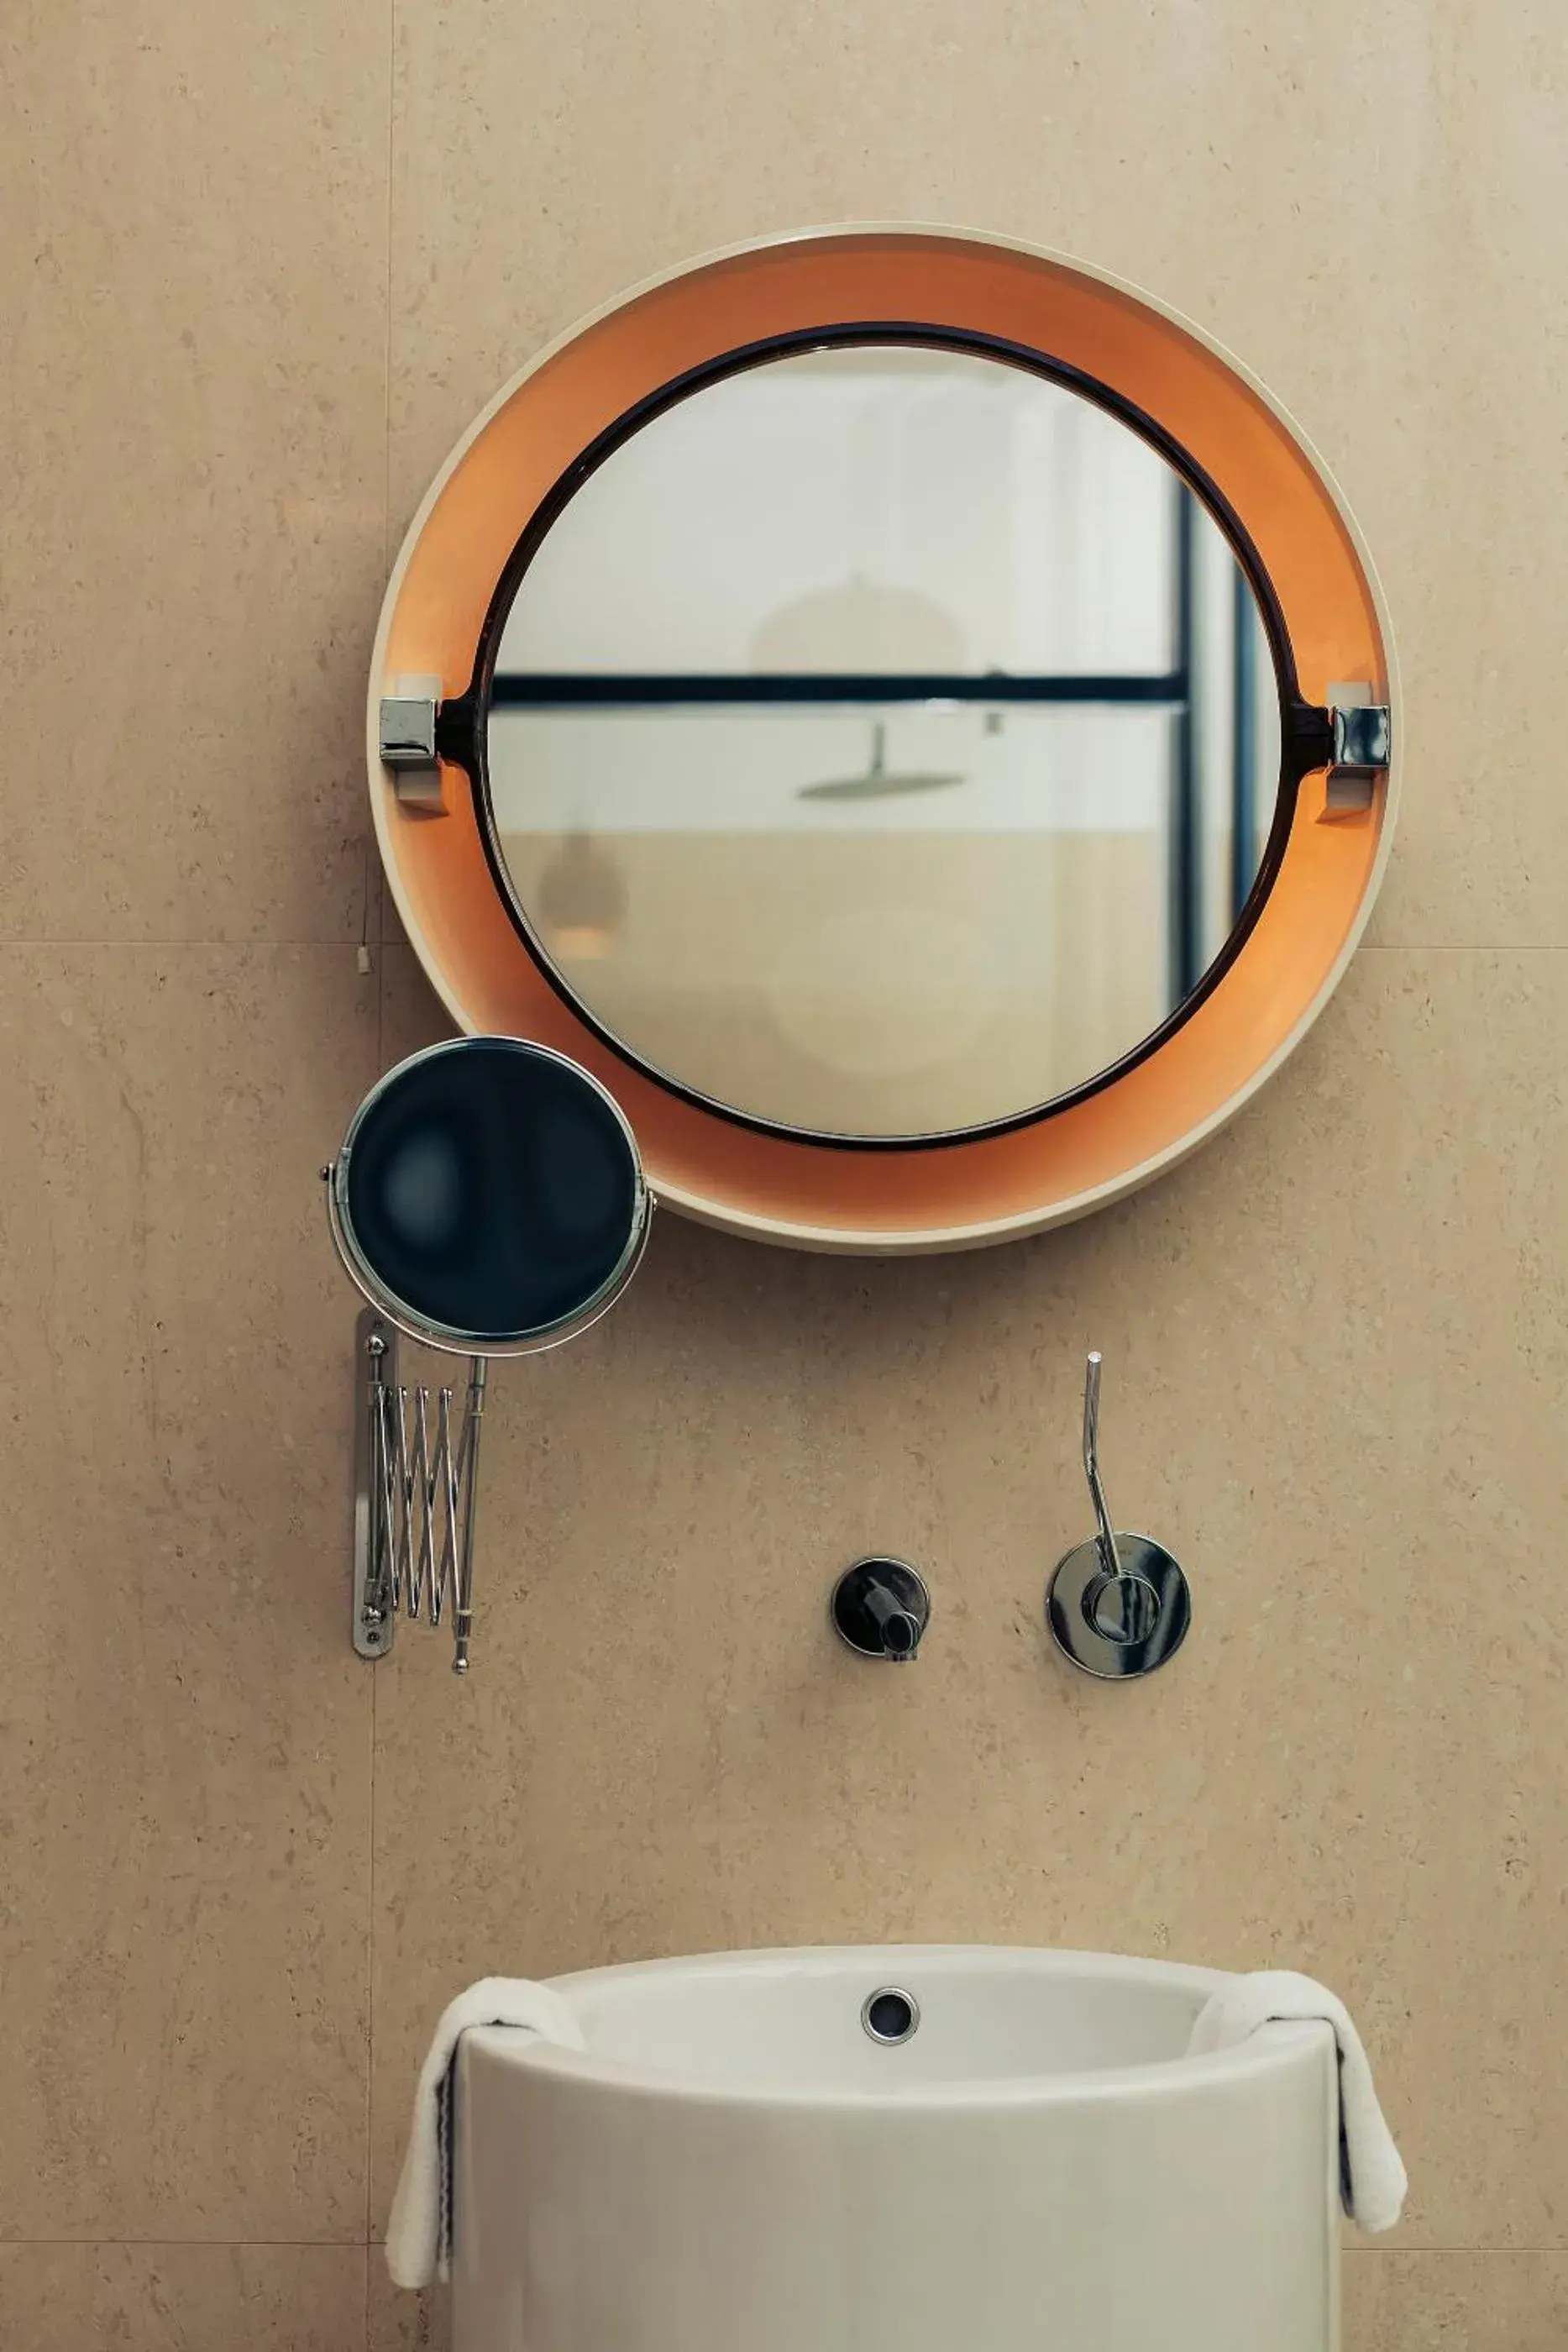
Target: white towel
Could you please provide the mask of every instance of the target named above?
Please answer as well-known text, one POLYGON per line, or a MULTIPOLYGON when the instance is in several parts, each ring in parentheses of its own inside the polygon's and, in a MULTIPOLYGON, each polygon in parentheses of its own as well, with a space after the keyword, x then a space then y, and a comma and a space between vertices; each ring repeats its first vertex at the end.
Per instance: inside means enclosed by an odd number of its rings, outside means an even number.
POLYGON ((1305 1975, 1286 1971, 1261 1971, 1233 1977, 1207 2000, 1192 2029, 1187 2054, 1196 2056, 1225 2050, 1246 2039, 1260 2026, 1273 2021, 1322 2021, 1333 2026, 1339 2061, 1341 2196, 1345 2211, 1369 2233, 1387 2230, 1399 2221, 1407 2187, 1407 2175, 1375 2095, 1370 2066, 1362 2041, 1341 2000, 1305 1975))
POLYGON ((481 1980, 454 2000, 442 2014, 420 2074, 407 2149, 392 2210, 385 2250, 388 2271, 394 2284, 413 2289, 449 2276, 453 2237, 453 2132, 456 2051, 462 2034, 474 2026, 500 2025, 528 2030, 572 2049, 583 2048, 581 2030, 564 1999, 549 1987, 530 1980, 494 1978, 481 1980))

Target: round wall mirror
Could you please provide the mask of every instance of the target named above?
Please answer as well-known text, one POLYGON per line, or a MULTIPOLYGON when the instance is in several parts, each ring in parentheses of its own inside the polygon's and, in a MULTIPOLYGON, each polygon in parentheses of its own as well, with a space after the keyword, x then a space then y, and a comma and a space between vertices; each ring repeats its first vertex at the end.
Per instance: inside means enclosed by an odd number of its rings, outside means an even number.
POLYGON ((1281 688, 1266 619, 1237 550, 1190 480, 1150 438, 1097 400, 1016 359, 904 337, 844 341, 742 362, 627 429, 523 549, 507 586, 485 710, 484 815, 497 872, 528 942, 581 1014, 642 1069, 727 1113, 799 1133, 863 1143, 955 1136, 1015 1122, 1108 1078, 1193 1000, 1246 917, 1281 796, 1281 688))
POLYGON ((1396 716, 1386 628, 1371 571, 1339 497, 1285 417, 1233 362, 1141 295, 1044 254, 940 232, 855 229, 721 255, 642 289, 568 336, 510 385, 455 451, 414 521, 388 594, 371 675, 372 793, 387 873, 408 934, 460 1026, 536 1037, 589 1067, 634 1124, 654 1192, 695 1215, 758 1236, 832 1249, 919 1250, 1002 1239, 1082 1213, 1167 1167, 1233 1112, 1303 1033, 1342 972, 1372 903, 1390 844, 1396 716))

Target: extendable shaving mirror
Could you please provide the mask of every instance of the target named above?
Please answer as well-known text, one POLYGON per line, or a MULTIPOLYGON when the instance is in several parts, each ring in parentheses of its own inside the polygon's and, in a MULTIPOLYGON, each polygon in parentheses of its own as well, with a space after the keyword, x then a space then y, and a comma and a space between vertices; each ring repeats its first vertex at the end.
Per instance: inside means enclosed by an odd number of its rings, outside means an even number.
POLYGON ((477 1456, 490 1358, 535 1354, 580 1335, 611 1307, 635 1272, 647 1242, 652 1207, 633 1133, 608 1089, 560 1053, 514 1036, 471 1036, 437 1045, 407 1059, 382 1078, 356 1110, 336 1160, 324 1170, 330 1229, 341 1262, 367 1302, 357 1328, 353 1643, 364 1657, 385 1655, 399 1610, 437 1625, 452 1605, 455 1672, 467 1671, 472 1627, 477 1456), (397 1379, 398 1336, 470 1360, 461 1414, 451 1388, 401 1387, 397 1379))
POLYGON ((893 1253, 995 1243, 1085 1213, 1170 1166, 1231 1116, 1303 1035, 1347 964, 1382 877, 1392 833, 1399 721, 1387 624, 1369 562, 1341 499, 1298 431, 1239 365, 1149 298, 1073 263, 1005 242, 906 227, 810 233, 715 257, 639 289, 554 344, 506 389, 456 448, 415 518, 388 590, 371 668, 369 745, 374 821, 407 934, 459 1026, 538 1037, 607 1083, 635 1125, 653 1192, 692 1215, 756 1237, 815 1248, 893 1253))

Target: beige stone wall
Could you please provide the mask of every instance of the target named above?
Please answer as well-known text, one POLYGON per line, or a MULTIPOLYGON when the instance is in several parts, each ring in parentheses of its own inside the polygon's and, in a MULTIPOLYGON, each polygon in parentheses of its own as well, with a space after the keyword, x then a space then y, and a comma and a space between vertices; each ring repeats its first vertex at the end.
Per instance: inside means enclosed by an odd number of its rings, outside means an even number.
POLYGON ((1351 2351, 1552 2352, 1568 2330, 1568 2062, 1559 1991, 1568 1883, 1564 1184, 1568 1178, 1567 664, 1568 54, 1556 0, 1331 0, 1291 12, 1254 0, 16 0, 5 17, 1 178, 7 777, 0 805, 0 1416, 6 1632, 0 1653, 1 2341, 9 2346, 390 2350, 423 2340, 376 2264, 414 2058, 435 2006, 464 1978, 728 1943, 858 1936, 1009 1937, 1310 1968, 1343 1990, 1365 2024, 1416 2185, 1398 2242, 1350 2258, 1351 2351), (1046 241, 1145 282, 1247 357, 1339 473, 1384 572, 1409 691, 1407 816, 1372 940, 1312 1042, 1228 1134, 1151 1193, 1055 1237, 978 1259, 867 1265, 768 1254, 665 1220, 629 1300, 579 1349, 497 1376, 475 1676, 465 1690, 413 1634, 372 1677, 344 1643, 349 1296, 329 1260, 313 1171, 375 1073, 440 1024, 378 893, 360 761, 361 684, 380 590, 404 520, 454 435, 538 341, 642 274, 730 238, 868 215, 970 223, 1046 241), (1198 1617, 1180 1665, 1144 1691, 1071 1681, 1040 1645, 1043 1577, 1087 1522, 1073 1448, 1082 1355, 1104 1349, 1111 1495, 1190 1562, 1198 1617), (928 1654, 904 1678, 859 1669, 824 1633, 823 1593, 840 1563, 874 1543, 921 1561, 937 1601, 928 1654), (769 1594, 766 1640, 722 1616, 738 1578, 769 1594))

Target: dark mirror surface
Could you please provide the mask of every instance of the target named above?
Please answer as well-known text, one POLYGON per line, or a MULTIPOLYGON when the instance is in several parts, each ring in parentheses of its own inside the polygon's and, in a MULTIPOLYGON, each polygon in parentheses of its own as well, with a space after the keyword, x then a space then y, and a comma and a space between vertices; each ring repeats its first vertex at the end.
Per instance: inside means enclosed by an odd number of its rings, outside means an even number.
POLYGON ((869 1140, 957 1133, 1020 1117, 1093 1080, 1162 1026, 1223 950, 1258 873, 1279 796, 1280 691, 1260 607, 1227 537, 1188 483, 1149 441, 1092 399, 995 356, 907 342, 802 351, 725 377, 651 418, 577 488, 533 554, 502 626, 486 736, 491 845, 520 923, 564 990, 626 1053, 683 1089, 782 1128, 869 1140))
POLYGON ((594 1083, 570 1063, 517 1040, 463 1040, 396 1070, 369 1099, 351 1136, 341 1196, 345 1226, 379 1284, 417 1320, 491 1342, 541 1335, 588 1309, 622 1269, 640 1229, 645 1203, 636 1158, 621 1120, 594 1083))

